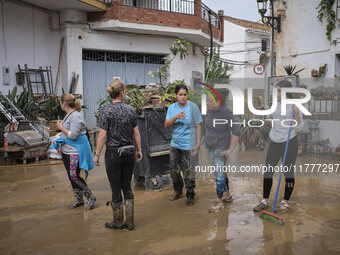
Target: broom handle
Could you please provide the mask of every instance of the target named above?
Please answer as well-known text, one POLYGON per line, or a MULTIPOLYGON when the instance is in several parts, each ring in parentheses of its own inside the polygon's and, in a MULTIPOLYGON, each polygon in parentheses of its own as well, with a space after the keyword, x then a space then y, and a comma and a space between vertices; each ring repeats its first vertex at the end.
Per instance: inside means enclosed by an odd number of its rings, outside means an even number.
MULTIPOLYGON (((282 164, 279 178, 278 183, 278 184, 274 201, 272 212, 274 214, 276 204, 279 190, 282 176, 283 169, 285 161, 288 148, 290 137, 292 129, 292 127, 289 128, 288 137, 286 143, 284 155, 282 162, 282 164)), ((293 110, 292 119, 294 119, 294 112, 293 110)))

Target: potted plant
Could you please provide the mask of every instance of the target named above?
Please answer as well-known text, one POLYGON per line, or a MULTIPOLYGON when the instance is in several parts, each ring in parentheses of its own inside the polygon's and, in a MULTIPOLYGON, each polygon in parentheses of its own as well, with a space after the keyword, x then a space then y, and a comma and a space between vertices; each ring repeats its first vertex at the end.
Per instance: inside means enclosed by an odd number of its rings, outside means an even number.
POLYGON ((325 65, 319 67, 319 71, 318 74, 319 72, 319 77, 321 77, 325 75, 326 74, 326 70, 327 66, 325 65))
POLYGON ((311 131, 314 131, 319 129, 320 120, 312 119, 311 120, 307 120, 308 126, 311 131))
POLYGON ((335 155, 336 153, 339 157, 340 155, 340 147, 336 147, 335 150, 335 155))
POLYGON ((311 72, 311 76, 315 78, 319 77, 319 71, 315 69, 314 68, 311 72))
POLYGON ((152 102, 152 106, 155 108, 161 108, 166 106, 166 103, 163 99, 162 101, 162 97, 158 95, 153 96, 151 98, 152 102))
MULTIPOLYGON (((240 144, 244 144, 246 148, 251 148, 255 147, 258 150, 264 150, 269 141, 269 134, 271 127, 270 123, 265 123, 263 126, 259 127, 252 127, 248 125, 244 127, 242 125, 241 128, 241 133, 239 142, 240 144)), ((257 125, 253 121, 252 125, 257 125)), ((246 123, 248 123, 248 119, 246 119, 246 123)), ((260 126, 261 123, 256 123, 260 126)))
POLYGON ((284 68, 288 76, 297 76, 298 74, 299 73, 303 71, 304 70, 306 69, 304 68, 300 69, 297 71, 295 71, 296 67, 296 64, 295 66, 289 65, 285 65, 284 68))
POLYGON ((39 113, 48 121, 49 125, 51 131, 57 130, 57 125, 56 127, 57 120, 60 120, 64 118, 66 114, 61 108, 59 102, 59 98, 56 96, 51 96, 51 95, 44 101, 39 103, 39 113))

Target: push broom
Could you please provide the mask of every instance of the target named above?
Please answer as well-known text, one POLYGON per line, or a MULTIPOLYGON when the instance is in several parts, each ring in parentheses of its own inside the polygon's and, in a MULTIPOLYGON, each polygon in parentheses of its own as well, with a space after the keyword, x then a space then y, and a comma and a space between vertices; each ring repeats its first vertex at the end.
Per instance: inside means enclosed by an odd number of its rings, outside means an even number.
MULTIPOLYGON (((270 212, 263 211, 261 215, 262 218, 267 220, 281 225, 284 224, 283 220, 284 219, 274 214, 275 210, 275 208, 279 191, 282 175, 282 171, 284 166, 287 152, 290 138, 292 127, 290 127, 289 130, 287 139, 285 147, 284 157, 283 157, 281 169, 277 187, 276 193, 272 210, 271 214, 270 212)), ((294 119, 294 113, 293 111, 292 119, 294 119)))

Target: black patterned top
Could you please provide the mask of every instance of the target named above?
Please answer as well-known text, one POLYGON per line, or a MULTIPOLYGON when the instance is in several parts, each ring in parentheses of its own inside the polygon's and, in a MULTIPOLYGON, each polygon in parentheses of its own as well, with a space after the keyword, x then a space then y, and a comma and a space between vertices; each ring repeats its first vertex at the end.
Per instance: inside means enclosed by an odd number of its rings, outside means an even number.
POLYGON ((133 132, 133 128, 137 126, 137 119, 138 117, 135 109, 132 107, 122 102, 117 102, 115 103, 111 103, 110 105, 103 108, 100 113, 100 116, 97 122, 97 127, 101 128, 107 131, 107 136, 106 145, 108 146, 119 147, 127 145, 132 145, 134 140, 133 132))

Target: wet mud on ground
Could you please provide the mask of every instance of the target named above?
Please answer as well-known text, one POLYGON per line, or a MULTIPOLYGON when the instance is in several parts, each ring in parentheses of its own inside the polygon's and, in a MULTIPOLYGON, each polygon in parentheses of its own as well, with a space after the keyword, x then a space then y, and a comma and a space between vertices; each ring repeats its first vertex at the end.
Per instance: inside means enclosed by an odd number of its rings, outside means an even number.
MULTIPOLYGON (((57 165, 33 167, 21 166, 0 169, 0 240, 1 254, 178 254, 340 254, 340 174, 310 174, 309 176, 297 175, 295 187, 291 200, 291 207, 289 211, 281 215, 284 219, 285 225, 281 226, 261 219, 252 209, 260 200, 262 195, 262 178, 245 175, 229 174, 230 188, 235 201, 225 205, 225 209, 218 213, 208 213, 208 207, 215 196, 215 183, 213 175, 203 175, 197 180, 196 203, 192 208, 186 206, 184 197, 174 202, 167 200, 172 192, 170 176, 163 176, 161 190, 151 190, 148 185, 134 185, 135 199, 135 232, 104 229, 104 222, 112 220, 112 210, 104 204, 111 198, 110 188, 103 164, 90 172, 88 183, 97 198, 96 209, 86 212, 83 207, 71 210, 66 208, 73 200, 70 185, 63 165, 57 165)), ((233 165, 262 164, 265 158, 265 153, 252 150, 236 151, 228 162, 233 165)), ((304 155, 298 157, 298 163, 340 163, 337 159, 318 156, 304 155)), ((276 173, 271 197, 272 202, 278 175, 276 173)), ((202 151, 201 162, 207 153, 202 151)), ((282 199, 284 184, 279 195, 282 199)))

